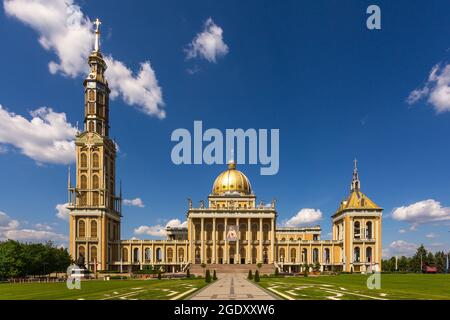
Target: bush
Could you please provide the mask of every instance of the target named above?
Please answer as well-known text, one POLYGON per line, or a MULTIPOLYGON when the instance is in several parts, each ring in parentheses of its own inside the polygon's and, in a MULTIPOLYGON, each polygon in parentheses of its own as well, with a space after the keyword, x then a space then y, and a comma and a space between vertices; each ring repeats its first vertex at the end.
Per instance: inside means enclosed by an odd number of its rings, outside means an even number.
POLYGON ((263 267, 262 266, 262 263, 258 263, 257 266, 259 268, 263 267))
POLYGON ((211 275, 209 269, 207 269, 206 272, 205 277, 205 281, 206 283, 210 283, 211 281, 211 275))
POLYGON ((252 270, 249 270, 247 279, 252 280, 253 280, 253 277, 252 270))
POLYGON ((213 281, 215 281, 217 280, 216 270, 214 270, 213 273, 213 279, 212 277, 213 281))
POLYGON ((124 276, 110 276, 109 279, 112 280, 125 280, 129 278, 125 276, 124 276))
POLYGON ((303 267, 304 267, 304 272, 303 273, 304 277, 308 277, 308 271, 309 267, 306 263, 303 267))
POLYGON ((279 276, 279 269, 277 268, 275 268, 275 273, 274 274, 275 276, 279 276))
POLYGON ((161 271, 158 271, 158 276, 157 277, 160 281, 162 278, 161 271))
POLYGON ((186 273, 186 277, 189 278, 191 277, 190 270, 191 269, 187 269, 186 273))
POLYGON ((260 282, 260 279, 259 272, 257 269, 255 272, 254 281, 256 282, 260 282))

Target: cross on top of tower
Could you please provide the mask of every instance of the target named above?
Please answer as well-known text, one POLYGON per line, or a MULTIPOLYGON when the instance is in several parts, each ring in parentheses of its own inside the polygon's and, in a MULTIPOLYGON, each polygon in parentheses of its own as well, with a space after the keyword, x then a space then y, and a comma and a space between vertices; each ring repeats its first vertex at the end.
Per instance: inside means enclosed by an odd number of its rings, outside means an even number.
POLYGON ((94 23, 95 27, 95 40, 94 51, 97 52, 99 51, 100 45, 100 29, 101 21, 97 18, 94 23))
POLYGON ((353 190, 359 191, 360 187, 360 183, 358 171, 357 164, 358 162, 356 158, 354 160, 354 169, 353 174, 351 187, 351 191, 355 191, 353 190))

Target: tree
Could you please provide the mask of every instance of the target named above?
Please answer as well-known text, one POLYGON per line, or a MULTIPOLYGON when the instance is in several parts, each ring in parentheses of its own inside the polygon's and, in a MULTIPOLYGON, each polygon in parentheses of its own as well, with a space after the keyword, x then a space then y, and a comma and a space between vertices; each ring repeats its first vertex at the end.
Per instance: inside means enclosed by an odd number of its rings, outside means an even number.
POLYGON ((436 266, 439 273, 445 273, 446 271, 446 256, 444 252, 440 251, 438 252, 436 252, 434 257, 435 265, 436 266))
POLYGON ((260 282, 259 270, 256 270, 255 272, 254 281, 256 282, 260 282))
POLYGON ((411 262, 411 271, 414 272, 422 272, 422 268, 426 263, 427 251, 423 245, 423 243, 417 250, 415 255, 412 257, 411 262))
POLYGON ((252 280, 253 278, 252 270, 249 270, 247 279, 252 280))
POLYGON ((211 277, 209 269, 206 269, 205 280, 206 283, 210 283, 211 281, 211 277))

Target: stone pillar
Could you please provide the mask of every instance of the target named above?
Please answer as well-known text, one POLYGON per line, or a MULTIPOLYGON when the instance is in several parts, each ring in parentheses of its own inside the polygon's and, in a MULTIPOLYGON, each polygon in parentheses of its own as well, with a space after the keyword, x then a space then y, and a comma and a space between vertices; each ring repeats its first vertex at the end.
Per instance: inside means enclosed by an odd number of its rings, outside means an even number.
POLYGON ((205 248, 204 243, 204 218, 201 218, 201 228, 200 232, 201 238, 201 248, 200 257, 201 263, 203 263, 205 262, 204 255, 205 248))
POLYGON ((271 219, 271 237, 270 241, 271 245, 270 259, 269 263, 274 263, 275 252, 275 218, 271 219))
POLYGON ((250 264, 251 264, 251 256, 252 252, 251 251, 252 248, 251 247, 252 238, 251 231, 251 218, 248 218, 247 229, 247 263, 250 264))
POLYGON ((217 254, 216 237, 216 218, 213 218, 213 230, 212 239, 213 243, 212 258, 212 263, 217 263, 216 258, 217 260, 217 254))
POLYGON ((256 262, 263 262, 263 244, 262 246, 263 238, 263 220, 261 217, 259 220, 259 261, 256 262))
POLYGON ((225 218, 224 221, 224 249, 225 247, 224 254, 224 264, 228 264, 229 263, 228 254, 229 256, 228 247, 228 242, 226 238, 227 233, 228 219, 229 218, 225 218))
POLYGON ((236 218, 237 232, 238 235, 236 243, 236 255, 235 255, 237 262, 237 264, 240 264, 240 229, 239 218, 236 218))

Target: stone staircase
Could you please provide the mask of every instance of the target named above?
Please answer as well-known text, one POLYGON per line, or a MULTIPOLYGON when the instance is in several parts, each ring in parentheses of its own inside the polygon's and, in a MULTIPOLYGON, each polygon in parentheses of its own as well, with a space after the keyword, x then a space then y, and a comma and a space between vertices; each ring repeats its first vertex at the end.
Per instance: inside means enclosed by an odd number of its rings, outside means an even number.
MULTIPOLYGON (((191 264, 189 269, 191 274, 196 275, 204 275, 205 270, 209 269, 211 273, 215 270, 217 274, 230 273, 243 273, 247 274, 250 269, 254 273, 258 269, 256 264, 207 264, 205 268, 201 268, 201 264, 191 264)), ((259 270, 260 275, 267 274, 273 274, 275 269, 273 264, 263 264, 259 270)))

